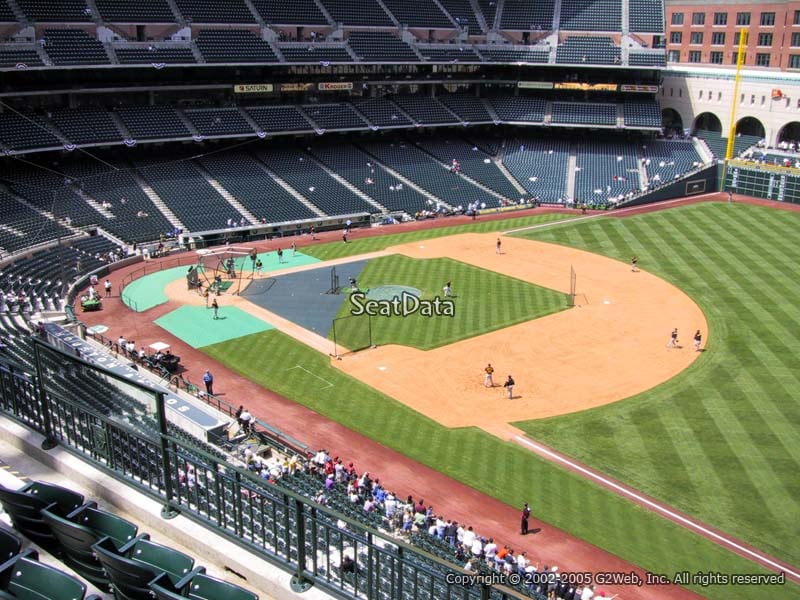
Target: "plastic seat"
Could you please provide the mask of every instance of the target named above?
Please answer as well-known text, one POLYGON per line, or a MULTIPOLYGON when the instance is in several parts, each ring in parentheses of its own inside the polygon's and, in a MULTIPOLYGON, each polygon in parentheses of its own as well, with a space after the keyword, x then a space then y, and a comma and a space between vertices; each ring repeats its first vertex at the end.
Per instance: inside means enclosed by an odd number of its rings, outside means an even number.
POLYGON ((162 577, 151 583, 151 589, 154 593, 157 600, 174 600, 184 598, 189 598, 197 600, 258 600, 259 596, 237 585, 203 574, 196 574, 190 579, 179 582, 178 586, 173 586, 162 577))
POLYGON ((0 587, 3 597, 24 600, 83 600, 86 592, 85 584, 68 574, 53 567, 41 563, 36 560, 36 553, 32 552, 25 556, 20 556, 6 562, 0 568, 0 587))
POLYGON ((176 584, 192 572, 194 559, 176 550, 148 541, 146 534, 136 538, 118 550, 111 538, 105 538, 94 544, 92 548, 107 574, 111 582, 114 595, 117 600, 152 600, 149 584, 157 577, 165 574, 171 583, 176 584))
POLYGON ((0 529, 0 564, 4 563, 20 553, 22 546, 22 540, 12 532, 4 529, 0 529))
POLYGON ((139 529, 136 525, 113 514, 86 504, 65 517, 47 509, 42 510, 42 518, 50 527, 63 550, 65 562, 80 575, 99 587, 109 589, 111 583, 100 562, 92 549, 93 544, 108 536, 116 547, 120 548, 135 538, 139 529))
POLYGON ((39 545, 55 554, 60 555, 60 546, 50 527, 42 518, 41 511, 51 505, 55 505, 57 511, 63 514, 68 514, 78 507, 83 504, 84 499, 82 495, 62 487, 44 482, 31 482, 16 491, 0 486, 0 502, 10 517, 15 529, 39 545))

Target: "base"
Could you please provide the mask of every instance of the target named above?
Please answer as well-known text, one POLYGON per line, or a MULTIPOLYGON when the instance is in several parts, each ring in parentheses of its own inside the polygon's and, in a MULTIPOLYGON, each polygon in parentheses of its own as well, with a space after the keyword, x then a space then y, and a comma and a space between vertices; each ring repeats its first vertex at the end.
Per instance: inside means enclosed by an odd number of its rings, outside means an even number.
POLYGON ((48 451, 58 446, 58 442, 51 438, 46 438, 42 441, 40 446, 42 450, 48 451))
POLYGON ((169 505, 162 506, 160 513, 162 518, 166 520, 170 520, 180 515, 180 511, 176 510, 169 505))
POLYGON ((308 591, 313 585, 311 581, 296 575, 291 578, 290 585, 291 590, 297 593, 302 593, 308 591))

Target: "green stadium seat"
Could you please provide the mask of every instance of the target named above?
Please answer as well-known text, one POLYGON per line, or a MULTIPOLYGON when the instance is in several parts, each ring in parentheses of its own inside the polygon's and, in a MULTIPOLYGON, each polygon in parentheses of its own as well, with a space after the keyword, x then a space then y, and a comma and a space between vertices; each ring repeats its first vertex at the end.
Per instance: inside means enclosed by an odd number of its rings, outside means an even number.
POLYGON ((191 579, 185 580, 174 586, 162 577, 151 583, 151 588, 155 595, 156 600, 175 600, 185 598, 189 598, 197 600, 258 600, 259 596, 234 584, 202 574, 196 574, 191 579))
POLYGON ((22 546, 22 540, 12 532, 4 529, 0 529, 0 564, 5 562, 20 553, 22 546))
MULTIPOLYGON (((194 565, 194 559, 176 550, 151 542, 144 533, 122 547, 118 549, 111 538, 104 538, 91 547, 109 577, 116 600, 152 600, 149 584, 157 577, 165 574, 171 582, 176 583, 191 573, 194 565)), ((204 570, 201 566, 198 570, 204 570)))
POLYGON ((32 482, 15 491, 4 487, 0 485, 0 502, 9 515, 14 526, 17 530, 40 546, 55 554, 60 556, 60 546, 48 524, 43 519, 41 513, 43 509, 53 505, 63 514, 68 514, 83 503, 83 496, 66 488, 43 482, 32 482))
POLYGON ((83 600, 86 592, 86 585, 72 576, 55 568, 39 562, 35 559, 35 553, 24 556, 20 556, 0 565, 0 585, 1 595, 6 598, 13 598, 21 600, 83 600))
POLYGON ((92 549, 93 545, 102 539, 109 538, 118 549, 135 538, 137 534, 138 527, 134 524, 106 511, 100 510, 89 505, 85 505, 65 517, 48 508, 42 511, 43 520, 48 524, 62 547, 65 561, 74 571, 100 588, 109 589, 111 583, 100 562, 92 549))

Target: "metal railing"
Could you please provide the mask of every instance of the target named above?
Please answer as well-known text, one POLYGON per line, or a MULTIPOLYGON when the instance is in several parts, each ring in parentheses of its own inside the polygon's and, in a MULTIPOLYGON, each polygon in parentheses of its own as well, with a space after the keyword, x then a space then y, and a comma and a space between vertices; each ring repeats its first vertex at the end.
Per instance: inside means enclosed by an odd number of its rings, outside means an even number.
POLYGON ((164 433, 164 392, 135 382, 36 340, 34 344, 38 377, 35 381, 0 365, 0 411, 44 435, 52 445, 57 445, 141 492, 164 502, 164 517, 180 513, 199 522, 292 574, 292 588, 303 592, 313 584, 340 598, 375 600, 498 600, 525 597, 513 590, 480 582, 469 584, 452 583, 460 568, 317 503, 277 483, 271 483, 184 439, 164 433), (125 407, 119 410, 90 403, 79 390, 87 385, 101 386, 96 395, 112 395, 125 407), (342 569, 341 558, 347 554, 356 561, 351 569, 342 569))

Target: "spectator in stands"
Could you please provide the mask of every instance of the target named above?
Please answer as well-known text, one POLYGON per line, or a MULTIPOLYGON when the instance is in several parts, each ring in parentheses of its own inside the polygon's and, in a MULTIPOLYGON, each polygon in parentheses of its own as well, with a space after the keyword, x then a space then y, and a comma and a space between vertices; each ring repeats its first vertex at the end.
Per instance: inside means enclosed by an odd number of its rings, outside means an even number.
POLYGON ((246 407, 244 409, 237 419, 240 426, 243 432, 247 434, 251 433, 255 419, 253 415, 249 411, 246 407))

